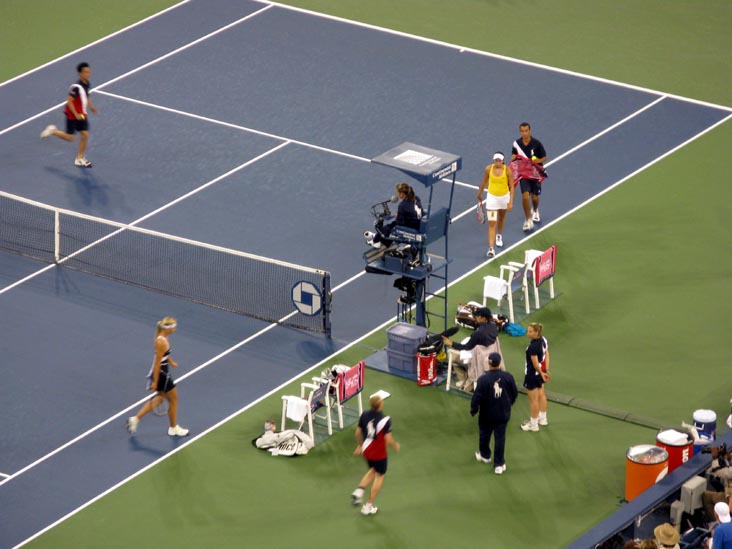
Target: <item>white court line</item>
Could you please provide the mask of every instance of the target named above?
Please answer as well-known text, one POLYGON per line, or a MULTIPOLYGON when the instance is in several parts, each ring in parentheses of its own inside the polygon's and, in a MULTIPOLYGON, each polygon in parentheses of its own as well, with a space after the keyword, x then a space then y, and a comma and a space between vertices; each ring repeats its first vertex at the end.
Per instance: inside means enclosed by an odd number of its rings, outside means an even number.
MULTIPOLYGON (((319 367, 392 323, 396 317, 392 317, 383 323, 308 369, 294 376, 274 389, 248 404, 199 434, 187 440, 171 451, 88 501, 20 543, 15 547, 21 547, 94 503, 163 461, 236 417, 319 367)), ((497 256, 486 261, 447 285, 449 288, 481 269, 496 259, 505 252, 517 247, 541 232, 557 223, 638 174, 732 118, 732 114, 699 133, 614 183, 609 187, 544 226, 503 251, 497 256)), ((106 424, 143 402, 150 397, 146 397, 103 423, 106 424)))
MULTIPOLYGON (((241 409, 200 434, 186 442, 169 453, 149 465, 88 502, 77 509, 36 534, 21 544, 22 545, 34 539, 46 531, 115 489, 165 459, 179 450, 223 424, 278 391, 282 388, 326 362, 334 356, 343 352, 364 339, 391 323, 395 319, 391 318, 379 326, 375 328, 360 338, 347 345, 329 357, 307 370, 298 374, 288 381, 241 409)), ((515 247, 519 244, 527 240, 532 236, 539 233, 578 209, 589 203, 606 192, 654 164, 685 145, 730 119, 732 115, 722 120, 678 146, 622 179, 577 207, 548 224, 544 225, 540 230, 533 233, 504 251, 507 251, 515 247)), ((16 477, 42 461, 83 438, 88 434, 116 419, 129 410, 134 407, 145 401, 147 396, 136 403, 83 434, 70 441, 63 446, 23 469, 10 476, 5 480, 0 483, 0 485, 16 477)), ((193 191, 160 209, 150 213, 133 223, 137 223, 189 196, 226 176, 263 157, 294 141, 287 141, 277 147, 250 161, 222 176, 213 180, 202 187, 193 191)), ((213 33, 195 41, 190 44, 179 49, 151 62, 112 80, 102 85, 98 89, 113 82, 149 66, 154 63, 182 50, 200 41, 226 29, 260 12, 255 12, 241 20, 226 26, 213 33)), ((181 377, 182 380, 231 352, 276 326, 278 324, 272 324, 256 334, 244 340, 228 350, 214 358, 200 365, 190 372, 181 377)), ((505 58, 509 60, 551 70, 556 70, 556 71, 601 81, 644 91, 653 91, 626 85, 625 85, 602 79, 591 77, 570 72, 521 61, 505 58)), ((491 259, 462 276, 448 285, 448 287, 452 286, 474 272, 492 261, 491 259)), ((666 96, 719 108, 726 110, 731 110, 726 108, 715 105, 707 104, 686 98, 671 95, 667 94, 666 96)), ((369 26, 363 25, 368 27, 387 32, 391 32, 412 38, 419 39, 421 38, 405 34, 369 26)), ((496 57, 502 57, 475 50, 475 53, 496 57)), ((50 111, 50 110, 28 119, 22 123, 24 123, 50 111)), ((449 45, 443 43, 426 39, 422 39, 426 41, 444 45, 449 45)), ((363 275, 365 273, 360 273, 353 277, 347 283, 363 275)), ((0 135, 21 124, 21 123, 2 131, 0 135)), ((563 157, 577 149, 579 146, 561 155, 563 157)), ((360 159, 362 158, 344 153, 339 153, 355 158, 360 159)), ((652 103, 654 104, 663 99, 663 96, 652 103)), ((472 211, 472 208, 461 214, 461 216, 468 212, 472 211)), ((317 147, 312 145, 297 142, 303 145, 317 147)), ((609 128, 600 133, 605 133, 611 129, 609 128)), ((346 283, 337 286, 341 289, 346 283)), ((642 109, 650 108, 652 104, 642 109)), ((337 154, 339 154, 335 151, 330 151, 337 154)), ((288 6, 286 8, 295 9, 288 6)), ((307 10, 298 10, 302 12, 307 10)), ((314 14, 318 16, 323 14, 314 14)), ((268 4, 274 5, 272 2, 268 4)), ((353 24, 353 22, 347 21, 348 22, 353 24)), ((557 161, 560 157, 554 160, 557 161)), ((619 125, 618 122, 615 126, 619 125)), ((6 290, 2 290, 1 293, 6 290)))
MULTIPOLYGON (((370 159, 330 148, 324 147, 274 134, 235 124, 177 109, 170 108, 165 106, 104 91, 99 91, 100 94, 121 100, 195 119, 279 140, 287 140, 294 144, 345 157, 365 162, 371 162, 370 159)), ((661 96, 627 116, 563 153, 556 158, 546 163, 547 167, 582 148, 597 139, 613 130, 663 101, 668 96, 661 96)), ((455 180, 457 185, 477 189, 477 185, 455 180)), ((452 220, 459 219, 465 212, 452 220)))
POLYGON ((10 475, 9 474, 1 473, 0 472, 0 477, 10 477, 10 475))
MULTIPOLYGON (((117 414, 85 432, 68 442, 15 473, 8 478, 0 482, 0 486, 6 482, 22 474, 78 441, 119 417, 131 408, 135 407, 145 400, 145 398, 117 414)), ((129 225, 134 225, 151 216, 192 195, 254 162, 274 152, 287 145, 290 141, 285 142, 240 166, 213 180, 201 187, 187 194, 180 197, 174 201, 152 212, 129 225)), ((192 370, 181 377, 179 381, 183 380, 223 357, 270 330, 279 324, 273 323, 262 330, 235 345, 221 354, 196 367, 192 370)), ((560 156, 555 162, 560 158, 564 158, 572 152, 576 152, 580 148, 593 141, 598 137, 605 134, 609 129, 614 128, 636 116, 643 112, 663 99, 659 98, 648 105, 642 108, 594 136, 586 140, 560 156)), ((334 292, 353 282, 365 274, 365 271, 361 271, 336 287, 332 291, 334 292)), ((472 206, 451 220, 455 221, 475 210, 472 206)), ((31 278, 55 266, 51 265, 31 275, 24 280, 31 278)), ((511 249, 529 238, 528 236, 512 246, 502 251, 502 253, 511 249)), ((542 227, 540 230, 543 230, 558 220, 565 218, 567 213, 556 220, 542 227)), ((19 281, 6 288, 0 290, 0 294, 19 284, 19 281)), ((485 262, 469 272, 469 274, 489 263, 492 259, 485 262)), ((666 154, 643 167, 639 171, 644 169, 670 153, 666 154)), ((462 276, 447 286, 449 287, 466 276, 467 274, 462 276)), ((601 196, 605 192, 619 183, 617 183, 595 196, 601 196)), ((201 117, 198 117, 215 123, 219 122, 201 117)), ((342 352, 351 346, 349 345, 337 352, 342 352)), ((181 114, 192 116, 198 116, 187 113, 179 112, 181 114)), ((383 326, 394 320, 389 319, 383 326)), ((691 139, 693 139, 703 134, 699 134, 691 139)), ((629 176, 620 181, 625 181, 629 176)), ((361 338, 355 341, 360 341, 364 338, 361 338)), ((537 231, 531 235, 541 232, 537 231)), ((551 162, 547 162, 548 167, 551 162)), ((576 208, 570 211, 574 211, 578 208, 576 208)), ((240 129, 246 130, 245 127, 240 129)), ((303 374, 298 374, 298 377, 303 374)))
POLYGON ((77 54, 85 49, 102 43, 107 40, 156 18, 191 1, 189 0, 182 0, 182 1, 161 11, 151 15, 146 18, 139 21, 88 44, 46 63, 0 83, 0 88, 8 84, 25 77, 62 60, 77 54))
MULTIPOLYGON (((290 141, 286 141, 245 162, 223 174, 194 189, 159 208, 146 214, 130 223, 126 224, 128 226, 134 226, 188 198, 211 186, 271 154, 288 145, 290 141)), ((23 282, 30 280, 52 268, 57 266, 57 263, 47 266, 4 288, 0 289, 0 295, 23 282)), ((122 228, 80 249, 59 261, 60 264, 99 243, 100 243, 126 229, 122 228)))
MULTIPOLYGON (((224 26, 214 31, 163 55, 153 60, 101 84, 90 91, 92 93, 135 73, 145 69, 161 61, 179 53, 230 28, 258 15, 270 9, 273 6, 267 6, 263 8, 224 26)), ((54 106, 4 129, 0 131, 0 136, 8 132, 59 108, 65 104, 65 101, 54 106)))
MULTIPOLYGON (((666 95, 658 98, 622 119, 561 154, 553 160, 546 162, 545 166, 549 167, 604 135, 658 104, 666 98, 666 95)), ((453 222, 474 211, 474 208, 470 208, 452 219, 453 222)))
POLYGON ((665 96, 682 101, 722 110, 732 113, 732 107, 725 106, 691 98, 659 91, 643 87, 560 68, 484 51, 407 33, 391 29, 327 14, 266 0, 252 0, 256 2, 306 14, 313 16, 378 31, 457 50, 462 53, 466 52, 511 62, 527 66, 611 85, 642 92, 665 96))
MULTIPOLYGON (((326 148, 268 133, 179 110, 110 93, 98 89, 99 93, 122 100, 180 115, 249 132, 284 141, 279 145, 203 185, 129 224, 133 226, 193 195, 251 164, 269 155, 290 143, 295 143, 301 145, 363 161, 370 162, 368 159, 340 151, 326 148)), ((562 154, 551 162, 547 162, 547 167, 609 132, 662 101, 667 96, 662 96, 562 154)), ((54 455, 60 451, 95 431, 126 412, 128 408, 73 439, 50 453, 15 473, 0 483, 1 485, 54 455)), ((200 365, 180 378, 182 380, 269 330, 279 324, 273 323, 262 331, 248 338, 216 357, 200 365)), ((56 266, 50 265, 0 290, 1 294, 38 275, 56 266)), ((361 271, 332 290, 336 291, 355 281, 366 273, 361 271)), ((161 57, 104 84, 100 88, 137 71, 162 59, 161 57)), ((452 219, 453 223, 473 211, 472 207, 452 219)), ((203 37, 164 56, 168 56, 206 38, 203 37)), ((262 9, 244 18, 248 18, 262 11, 262 9)), ((465 183, 460 184, 475 188, 475 186, 465 183)), ((219 29, 207 37, 217 33, 224 29, 219 29)), ((86 247, 94 246, 98 241, 86 247)), ((231 23, 227 28, 237 23, 231 23)))
POLYGON ((370 159, 344 152, 285 137, 278 135, 231 123, 164 106, 104 91, 98 91, 98 93, 124 101, 159 110, 227 127, 270 138, 289 142, 306 147, 370 163, 370 159))

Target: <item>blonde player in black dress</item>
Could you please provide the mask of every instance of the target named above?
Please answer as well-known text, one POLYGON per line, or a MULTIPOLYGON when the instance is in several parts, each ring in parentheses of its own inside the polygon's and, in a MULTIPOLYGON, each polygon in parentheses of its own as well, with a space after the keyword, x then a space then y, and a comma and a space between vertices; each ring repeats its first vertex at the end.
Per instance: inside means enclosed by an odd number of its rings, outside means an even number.
POLYGON ((155 358, 148 376, 149 382, 148 389, 155 392, 154 396, 144 404, 136 416, 128 418, 127 428, 131 435, 136 432, 140 419, 154 409, 159 403, 161 399, 165 399, 169 405, 167 414, 169 419, 168 435, 173 436, 188 436, 189 430, 180 427, 177 423, 177 414, 178 400, 177 389, 169 371, 169 365, 176 369, 179 365, 170 357, 171 349, 168 337, 177 330, 177 322, 175 318, 166 317, 157 323, 156 335, 154 343, 155 347, 155 358))

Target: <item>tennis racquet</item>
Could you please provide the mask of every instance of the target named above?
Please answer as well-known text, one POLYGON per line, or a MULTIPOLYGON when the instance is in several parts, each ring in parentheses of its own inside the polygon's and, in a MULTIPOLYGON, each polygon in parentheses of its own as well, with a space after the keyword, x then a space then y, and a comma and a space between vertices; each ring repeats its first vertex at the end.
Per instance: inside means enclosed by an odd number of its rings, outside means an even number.
MULTIPOLYGON (((166 378, 163 392, 157 391, 153 393, 150 400, 153 413, 158 416, 164 416, 168 413, 169 405, 168 400, 164 397, 164 393, 167 392, 170 380, 169 374, 161 372, 166 378)), ((147 377, 148 381, 147 385, 148 391, 151 387, 152 381, 152 373, 147 377)))
POLYGON ((167 399, 158 392, 155 392, 151 398, 152 410, 155 415, 159 416, 163 416, 167 415, 168 410, 169 406, 167 399))
POLYGON ((485 206, 483 202, 484 201, 478 201, 478 203, 476 209, 476 216, 478 223, 483 224, 485 223, 486 217, 486 213, 485 206))

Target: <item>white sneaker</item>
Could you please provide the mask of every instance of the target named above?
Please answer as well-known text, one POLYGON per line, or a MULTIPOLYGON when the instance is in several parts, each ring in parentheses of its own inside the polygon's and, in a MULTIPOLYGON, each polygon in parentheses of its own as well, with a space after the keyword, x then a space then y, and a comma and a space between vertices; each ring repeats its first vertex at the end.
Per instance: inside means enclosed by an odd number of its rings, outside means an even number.
POLYGON ((358 488, 351 494, 352 504, 355 506, 360 505, 362 502, 362 498, 364 491, 362 488, 358 488))
POLYGON ((491 246, 488 250, 487 255, 489 258, 495 257, 495 249, 492 247, 491 246))
POLYGON ((485 458, 481 455, 480 451, 476 451, 475 453, 475 457, 477 461, 484 463, 491 463, 492 459, 490 458, 485 458))
POLYGON ((181 427, 177 425, 174 427, 169 427, 168 431, 168 435, 171 436, 176 436, 183 437, 188 435, 190 430, 182 428, 181 427))
POLYGON ((541 426, 547 426, 548 424, 548 419, 546 418, 539 418, 538 423, 541 426))
POLYGON ((504 244, 503 243, 502 235, 500 234, 496 234, 495 243, 496 247, 503 247, 504 244))
POLYGON ((368 241, 372 241, 376 235, 377 234, 371 231, 364 231, 363 236, 364 234, 364 238, 368 241))
POLYGON ((532 220, 526 219, 523 225, 523 230, 526 231, 530 230, 531 228, 530 224, 532 220))
POLYGON ((535 222, 541 222, 541 220, 538 209, 534 210, 532 210, 532 221, 535 222))
POLYGON ((521 424, 521 428, 523 431, 538 432, 539 428, 538 424, 536 424, 532 425, 531 421, 527 420, 521 424))
POLYGON ((127 430, 130 434, 135 434, 139 423, 139 419, 135 416, 131 416, 133 417, 128 418, 126 426, 127 430))
POLYGON ((74 163, 76 167, 90 168, 94 165, 84 157, 80 157, 82 158, 76 158, 74 163))
POLYGON ((507 468, 505 463, 504 465, 495 467, 494 471, 496 475, 502 475, 506 470, 507 468))
POLYGON ((362 506, 361 511, 360 511, 362 515, 372 515, 377 513, 378 509, 378 508, 367 502, 362 506))
POLYGON ((53 131, 57 129, 58 128, 54 125, 49 125, 41 132, 40 137, 44 139, 45 139, 51 136, 53 131))

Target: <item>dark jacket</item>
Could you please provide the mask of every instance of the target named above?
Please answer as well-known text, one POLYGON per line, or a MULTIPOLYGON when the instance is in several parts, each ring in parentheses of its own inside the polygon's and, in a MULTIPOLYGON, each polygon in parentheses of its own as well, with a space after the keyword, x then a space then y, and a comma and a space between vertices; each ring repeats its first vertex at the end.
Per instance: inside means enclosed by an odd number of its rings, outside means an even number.
POLYGON ((498 336, 498 328, 495 322, 492 321, 479 324, 475 331, 471 334, 470 338, 466 344, 461 344, 454 341, 452 347, 457 350, 472 350, 477 345, 482 345, 487 347, 493 344, 496 340, 498 336))
POLYGON ((514 378, 510 373, 497 369, 492 369, 479 377, 472 398, 470 412, 472 416, 479 412, 479 423, 494 423, 507 422, 510 418, 511 407, 516 400, 518 392, 514 378))

